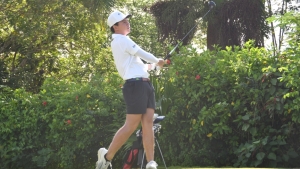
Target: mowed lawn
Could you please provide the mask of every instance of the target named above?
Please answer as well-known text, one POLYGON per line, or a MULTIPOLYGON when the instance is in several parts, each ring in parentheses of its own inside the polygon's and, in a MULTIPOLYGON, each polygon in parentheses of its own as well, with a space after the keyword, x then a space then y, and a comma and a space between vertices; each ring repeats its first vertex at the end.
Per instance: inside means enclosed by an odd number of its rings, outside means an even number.
MULTIPOLYGON (((169 169, 236 169, 238 168, 227 167, 219 168, 203 167, 166 167, 169 169)), ((244 169, 293 169, 291 168, 241 168, 244 169)), ((165 167, 160 167, 162 166, 158 167, 158 169, 165 169, 165 167)))

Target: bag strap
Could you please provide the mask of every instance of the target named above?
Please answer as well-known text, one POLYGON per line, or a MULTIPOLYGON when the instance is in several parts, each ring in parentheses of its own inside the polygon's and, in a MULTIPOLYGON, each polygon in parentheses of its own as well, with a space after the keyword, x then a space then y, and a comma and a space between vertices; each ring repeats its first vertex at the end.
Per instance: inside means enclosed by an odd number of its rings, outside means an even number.
POLYGON ((133 149, 127 150, 130 152, 126 154, 129 154, 127 155, 126 156, 126 157, 124 161, 124 163, 129 164, 131 164, 132 163, 134 159, 133 160, 134 156, 134 152, 132 151, 135 149, 133 149), (131 161, 128 161, 128 158, 131 154, 131 161))

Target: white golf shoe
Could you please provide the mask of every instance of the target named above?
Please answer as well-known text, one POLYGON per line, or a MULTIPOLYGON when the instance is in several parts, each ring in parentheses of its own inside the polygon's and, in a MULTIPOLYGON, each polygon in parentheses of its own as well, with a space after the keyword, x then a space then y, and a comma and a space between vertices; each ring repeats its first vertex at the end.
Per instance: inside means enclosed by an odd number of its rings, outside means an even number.
POLYGON ((110 161, 106 161, 105 157, 104 157, 108 150, 104 148, 100 148, 98 151, 98 161, 96 163, 96 169, 107 169, 109 165, 112 169, 112 166, 110 161))
POLYGON ((147 163, 146 168, 147 169, 157 169, 157 165, 158 166, 156 162, 155 161, 151 161, 147 163))

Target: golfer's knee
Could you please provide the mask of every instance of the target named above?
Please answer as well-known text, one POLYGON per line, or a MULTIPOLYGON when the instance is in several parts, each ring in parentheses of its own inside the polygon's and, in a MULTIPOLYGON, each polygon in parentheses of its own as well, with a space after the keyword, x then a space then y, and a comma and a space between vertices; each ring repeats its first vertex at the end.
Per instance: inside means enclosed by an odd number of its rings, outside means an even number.
POLYGON ((136 130, 137 126, 133 126, 125 124, 123 127, 123 131, 129 134, 131 134, 136 130))

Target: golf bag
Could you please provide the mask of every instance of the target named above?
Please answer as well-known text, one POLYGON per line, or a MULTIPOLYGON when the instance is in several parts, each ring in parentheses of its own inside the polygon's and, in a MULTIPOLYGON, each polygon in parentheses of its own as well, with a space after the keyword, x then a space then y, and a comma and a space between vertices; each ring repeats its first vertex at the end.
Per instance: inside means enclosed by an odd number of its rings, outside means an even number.
MULTIPOLYGON (((142 169, 146 168, 147 161, 145 155, 142 140, 142 128, 136 132, 136 134, 137 140, 133 142, 133 143, 129 150, 128 149, 124 157, 123 168, 121 169, 131 169, 135 168, 142 169)), ((166 117, 164 116, 158 116, 156 113, 153 118, 153 130, 155 135, 158 134, 161 128, 161 125, 158 123, 161 121, 166 117)), ((160 154, 166 169, 167 169, 167 167, 162 154, 159 144, 155 136, 155 141, 156 145, 159 150, 160 154)))
POLYGON ((141 168, 141 165, 143 165, 142 168, 145 168, 146 164, 146 158, 143 158, 144 151, 142 141, 142 137, 140 136, 138 136, 136 142, 135 140, 129 150, 128 149, 124 157, 123 168, 121 169, 126 169, 141 168), (141 161, 144 160, 144 162, 141 161))

